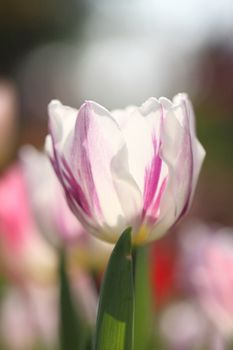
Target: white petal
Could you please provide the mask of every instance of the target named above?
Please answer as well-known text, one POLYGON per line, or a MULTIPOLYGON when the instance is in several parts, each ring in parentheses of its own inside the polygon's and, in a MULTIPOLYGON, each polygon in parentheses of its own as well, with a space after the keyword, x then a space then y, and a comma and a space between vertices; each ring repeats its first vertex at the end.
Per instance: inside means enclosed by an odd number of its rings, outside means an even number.
POLYGON ((121 231, 127 227, 131 226, 133 230, 133 233, 137 231, 140 225, 141 217, 141 213, 143 204, 143 200, 142 195, 134 179, 131 175, 129 169, 128 161, 128 157, 126 145, 125 144, 122 148, 114 158, 111 164, 112 174, 114 185, 120 201, 122 209, 124 213, 124 219, 122 223, 121 231))
POLYGON ((55 143, 62 147, 67 140, 67 138, 74 128, 76 119, 78 112, 76 109, 71 108, 67 106, 62 105, 60 101, 54 100, 52 101, 51 101, 48 107, 49 119, 49 125, 51 133, 52 138, 53 138, 55 143))
MULTIPOLYGON (((153 139, 152 137, 153 132, 149 122, 147 122, 144 113, 143 109, 136 108, 128 119, 122 131, 124 135, 125 140, 127 147, 129 165, 129 169, 130 173, 136 182, 142 194, 144 190, 145 170, 153 157, 154 153, 153 139)), ((156 135, 156 130, 154 132, 156 135)), ((159 125, 159 118, 158 123, 159 125)))
POLYGON ((48 157, 52 158, 50 157, 53 157, 54 153, 53 149, 53 145, 52 138, 50 134, 48 134, 45 139, 44 149, 48 156, 48 157))
POLYGON ((151 238, 162 234, 164 230, 167 230, 180 216, 184 214, 190 205, 193 194, 204 155, 203 150, 196 138, 194 126, 194 117, 190 115, 191 111, 187 99, 185 95, 179 95, 179 99, 175 99, 176 103, 172 105, 166 104, 170 109, 165 109, 162 130, 162 143, 161 156, 167 164, 169 168, 168 184, 161 202, 161 211, 159 220, 157 223, 151 238), (186 98, 184 101, 181 97, 186 98))
POLYGON ((118 109, 111 111, 111 114, 116 121, 118 125, 119 125, 121 129, 125 129, 124 128, 127 123, 129 118, 130 119, 132 117, 132 113, 138 108, 137 107, 132 105, 133 106, 129 106, 124 109, 118 109))
POLYGON ((91 209, 91 213, 95 216, 95 220, 101 227, 105 226, 106 231, 111 235, 115 233, 120 221, 124 215, 114 186, 110 169, 112 160, 121 148, 124 142, 120 128, 107 110, 98 104, 88 101, 80 108, 76 124, 71 154, 72 165, 72 169, 83 189, 91 209))

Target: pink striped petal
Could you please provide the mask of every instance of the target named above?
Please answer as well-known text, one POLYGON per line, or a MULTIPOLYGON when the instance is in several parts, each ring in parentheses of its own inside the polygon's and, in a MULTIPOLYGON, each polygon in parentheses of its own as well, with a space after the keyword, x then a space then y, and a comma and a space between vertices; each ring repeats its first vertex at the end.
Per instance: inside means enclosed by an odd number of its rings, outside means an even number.
POLYGON ((88 216, 93 217, 98 226, 101 231, 109 232, 109 240, 113 241, 111 236, 116 232, 119 232, 119 224, 124 215, 113 181, 111 171, 111 163, 113 159, 118 153, 124 143, 120 129, 118 125, 107 110, 101 106, 93 102, 88 101, 84 104, 80 108, 76 122, 74 134, 70 154, 70 164, 77 183, 79 183, 82 189, 89 207, 90 212, 88 216))
POLYGON ((153 139, 154 147, 154 156, 150 165, 146 170, 145 174, 144 197, 144 201, 142 215, 142 220, 146 222, 149 218, 149 223, 155 223, 159 215, 159 207, 162 195, 164 191, 166 183, 166 178, 163 179, 161 184, 162 172, 162 161, 159 154, 160 147, 157 143, 155 138, 153 139))
POLYGON ((184 101, 184 95, 180 95, 179 98, 175 98, 173 103, 164 98, 160 99, 163 110, 163 115, 161 129, 161 157, 168 167, 168 173, 167 184, 161 199, 160 208, 160 213, 159 218, 151 236, 151 239, 158 237, 169 229, 171 225, 175 223, 181 216, 183 216, 189 207, 191 202, 201 165, 205 154, 199 150, 199 144, 196 138, 191 112, 191 107, 187 97, 184 101))

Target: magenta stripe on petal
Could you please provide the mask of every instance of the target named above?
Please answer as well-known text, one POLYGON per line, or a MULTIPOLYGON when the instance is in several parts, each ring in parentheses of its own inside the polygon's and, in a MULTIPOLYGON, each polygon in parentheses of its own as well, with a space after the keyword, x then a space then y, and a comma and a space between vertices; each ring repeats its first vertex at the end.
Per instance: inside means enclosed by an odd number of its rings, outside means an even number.
POLYGON ((90 217, 91 217, 91 210, 85 195, 81 187, 76 179, 72 173, 72 172, 65 159, 63 157, 62 159, 62 166, 63 164, 64 168, 62 171, 62 177, 64 177, 66 181, 66 183, 64 183, 64 187, 66 190, 66 196, 76 202, 81 209, 90 217), (68 189, 67 184, 68 182, 69 187, 68 189))
POLYGON ((61 158, 64 169, 61 169, 60 166, 57 154, 55 148, 54 149, 54 158, 50 157, 50 160, 55 172, 57 175, 62 185, 66 195, 68 202, 72 208, 75 208, 77 204, 90 218, 91 216, 91 211, 85 196, 80 186, 77 181, 74 177, 67 163, 64 158, 61 158), (68 182, 68 187, 67 185, 68 182))
POLYGON ((157 143, 155 138, 153 138, 154 151, 154 155, 150 166, 147 170, 146 168, 144 187, 144 199, 143 212, 142 216, 144 217, 149 209, 151 208, 158 185, 161 171, 162 163, 157 147, 157 143))
POLYGON ((93 149, 89 150, 88 147, 89 147, 88 132, 90 125, 90 117, 91 109, 90 104, 87 102, 80 108, 77 120, 75 129, 75 134, 76 135, 73 145, 76 158, 78 153, 80 163, 79 164, 81 181, 86 184, 86 188, 87 190, 93 206, 99 215, 101 215, 101 210, 98 195, 96 189, 90 158, 91 154, 95 151, 93 149))
POLYGON ((152 208, 151 209, 150 216, 154 218, 154 222, 157 218, 157 216, 161 200, 163 194, 166 187, 167 182, 167 178, 168 177, 164 178, 162 183, 161 185, 155 201, 153 204, 152 208))

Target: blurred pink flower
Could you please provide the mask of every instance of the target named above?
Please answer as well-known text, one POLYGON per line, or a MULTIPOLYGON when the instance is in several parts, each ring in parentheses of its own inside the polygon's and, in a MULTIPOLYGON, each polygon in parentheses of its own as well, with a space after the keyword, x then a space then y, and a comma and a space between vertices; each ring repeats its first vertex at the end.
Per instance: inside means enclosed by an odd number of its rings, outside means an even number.
POLYGON ((72 290, 74 297, 74 299, 77 303, 77 305, 84 316, 86 320, 91 326, 95 326, 97 313, 98 303, 98 293, 96 287, 92 278, 87 272, 80 268, 72 268, 72 271, 70 275, 71 279, 72 290))
POLYGON ((95 102, 87 101, 80 107, 79 111, 63 105, 57 101, 52 101, 49 106, 49 121, 50 133, 46 140, 46 148, 49 154, 56 173, 65 191, 67 200, 71 209, 87 229, 96 236, 108 242, 115 242, 126 227, 132 226, 133 240, 135 244, 142 244, 160 237, 178 220, 185 214, 190 205, 193 195, 205 152, 196 137, 194 115, 190 101, 185 94, 179 94, 171 101, 165 98, 156 99, 152 97, 140 107, 131 106, 123 110, 117 110, 110 112, 95 102))
POLYGON ((42 288, 34 287, 29 289, 26 295, 25 291, 11 287, 4 296, 1 302, 0 309, 0 337, 7 349, 12 350, 30 350, 35 348, 39 344, 45 344, 53 349, 57 341, 58 313, 58 307, 56 291, 54 288, 42 288))
POLYGON ((203 349, 206 342, 209 329, 208 324, 203 316, 201 311, 197 305, 191 300, 184 301, 178 301, 174 303, 169 305, 165 308, 160 316, 160 320, 159 324, 162 336, 163 336, 164 340, 167 345, 166 349, 177 350, 203 349))
MULTIPOLYGON (((58 309, 57 294, 57 256, 54 249, 46 241, 36 225, 32 214, 28 196, 29 193, 26 181, 25 171, 20 164, 15 164, 4 174, 0 180, 0 202, 4 204, 0 208, 0 257, 2 264, 11 280, 16 284, 27 304, 26 312, 19 310, 19 318, 13 319, 13 315, 9 315, 12 327, 20 322, 20 318, 29 318, 33 323, 39 336, 47 343, 54 339, 57 334, 57 313, 58 309)), ((89 322, 93 323, 95 319, 95 313, 97 309, 97 294, 92 280, 80 262, 82 260, 79 256, 82 252, 88 256, 84 259, 88 260, 89 256, 93 255, 93 251, 91 247, 95 246, 94 239, 90 235, 86 241, 86 232, 82 229, 77 233, 85 236, 82 240, 88 243, 86 246, 81 244, 76 250, 72 245, 68 252, 67 257, 68 261, 67 268, 76 298, 81 306, 85 316, 89 322)), ((75 228, 80 228, 80 225, 70 212, 68 207, 62 196, 61 188, 55 177, 56 185, 51 182, 49 177, 51 174, 46 172, 46 165, 43 169, 43 162, 38 162, 38 166, 40 165, 48 177, 48 185, 52 186, 53 194, 58 193, 59 197, 57 197, 63 204, 65 209, 75 222, 75 228)), ((105 257, 110 254, 110 249, 107 250, 104 243, 98 242, 100 246, 98 253, 95 252, 93 259, 97 256, 99 261, 103 258, 103 254, 97 254, 107 251, 105 257)), ((43 202, 44 206, 41 210, 40 216, 49 209, 45 205, 49 203, 49 195, 48 202, 43 202)), ((38 184, 37 192, 46 190, 38 184)), ((15 336, 20 338, 19 342, 23 341, 18 331, 15 336)), ((50 165, 46 157, 47 166, 50 165)), ((50 204, 57 205, 55 201, 50 204)), ((22 319, 23 323, 29 321, 22 319)), ((36 190, 31 187, 31 191, 36 190)))
POLYGON ((54 278, 56 267, 56 257, 55 253, 46 243, 43 239, 33 219, 28 200, 24 177, 21 169, 16 163, 4 173, 0 179, 0 201, 2 204, 0 207, 0 237, 1 259, 4 266, 9 273, 16 278, 31 278, 43 281, 49 279, 54 278))
POLYGON ((227 228, 212 228, 200 223, 193 223, 181 237, 181 251, 182 257, 181 264, 184 282, 188 283, 190 290, 196 297, 206 316, 219 332, 227 338, 233 338, 233 229, 227 228))

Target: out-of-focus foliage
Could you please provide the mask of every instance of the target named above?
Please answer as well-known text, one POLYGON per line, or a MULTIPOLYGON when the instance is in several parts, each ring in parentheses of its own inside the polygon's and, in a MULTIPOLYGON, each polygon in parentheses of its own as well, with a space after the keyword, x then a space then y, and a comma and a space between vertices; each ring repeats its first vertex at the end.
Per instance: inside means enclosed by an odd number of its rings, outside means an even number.
POLYGON ((68 2, 61 0, 41 0, 23 0, 19 2, 16 0, 1 1, 0 6, 0 31, 1 53, 1 73, 9 73, 14 74, 15 66, 23 57, 27 52, 38 45, 51 40, 58 40, 72 34, 74 27, 81 27, 87 8, 85 1, 81 0, 72 0, 68 2))

